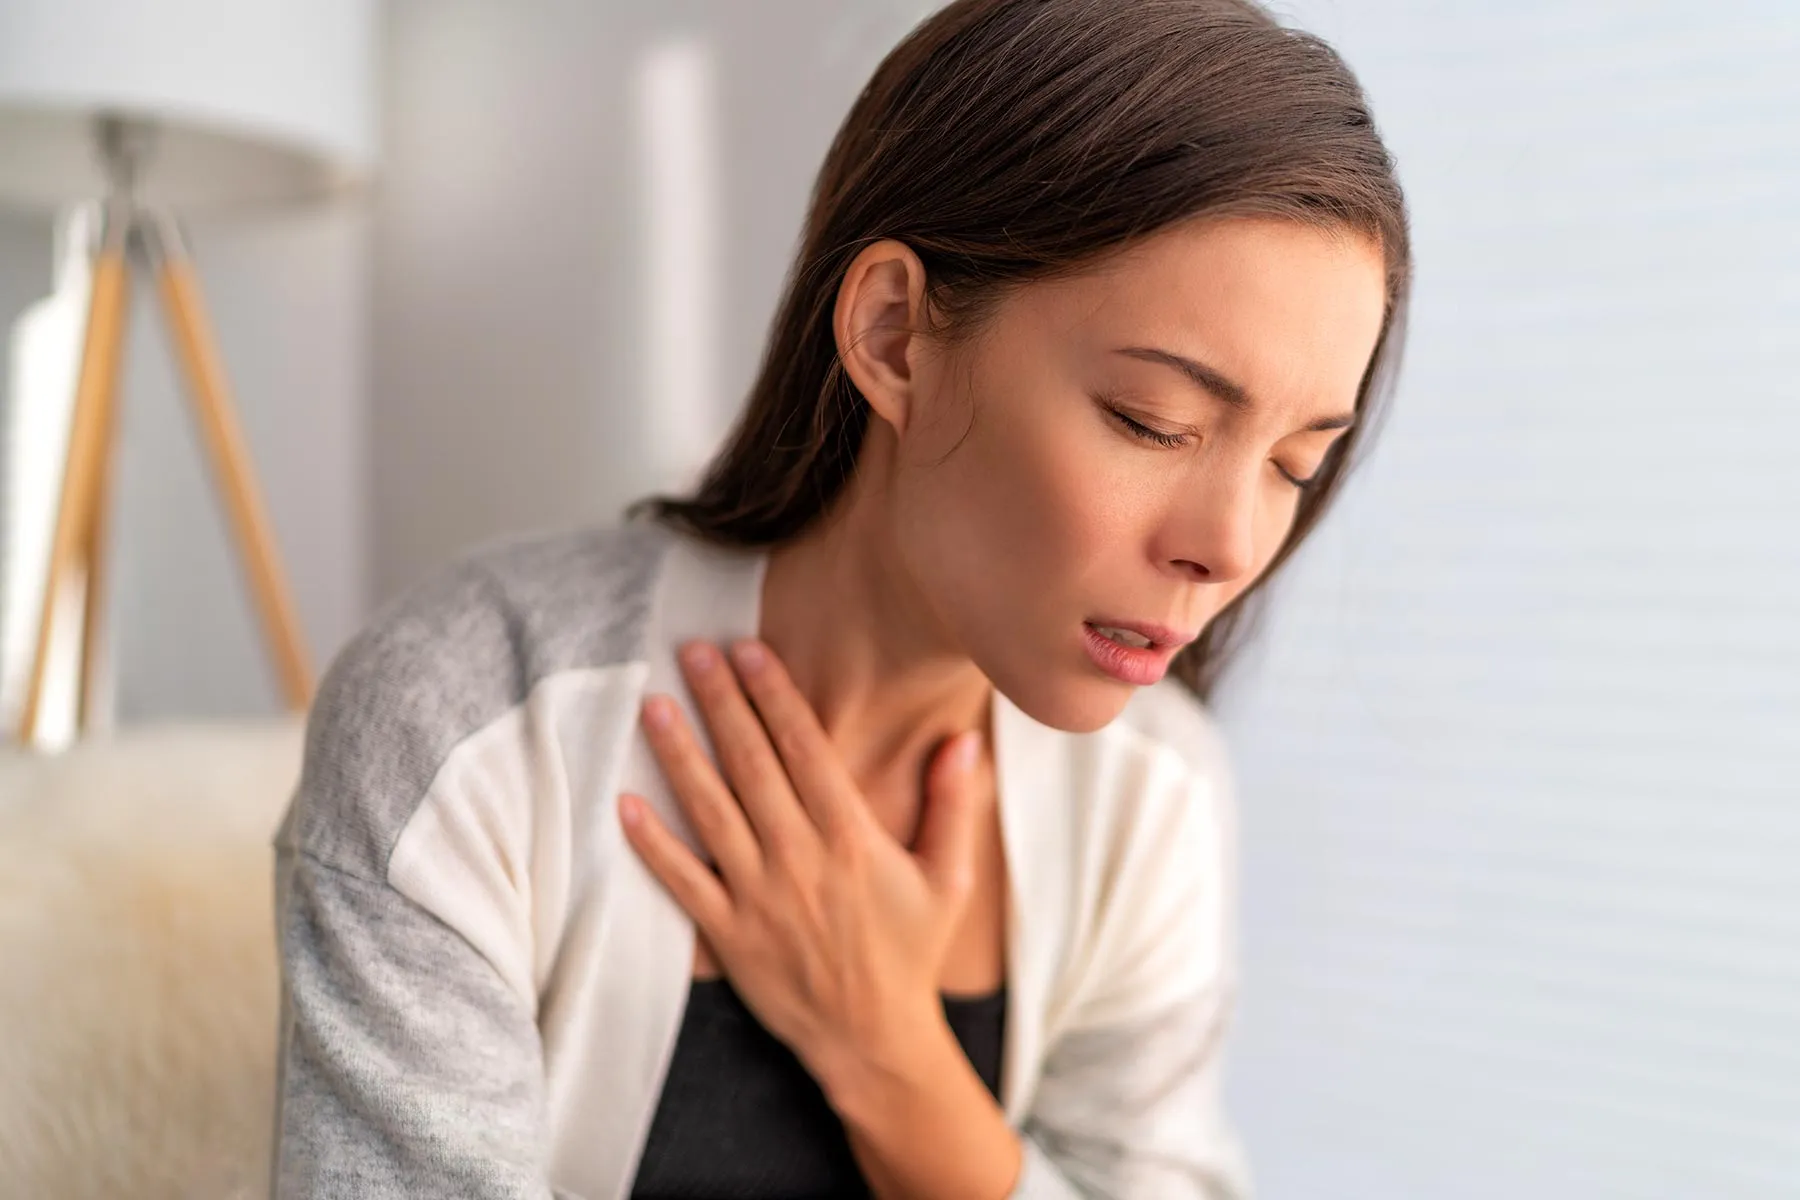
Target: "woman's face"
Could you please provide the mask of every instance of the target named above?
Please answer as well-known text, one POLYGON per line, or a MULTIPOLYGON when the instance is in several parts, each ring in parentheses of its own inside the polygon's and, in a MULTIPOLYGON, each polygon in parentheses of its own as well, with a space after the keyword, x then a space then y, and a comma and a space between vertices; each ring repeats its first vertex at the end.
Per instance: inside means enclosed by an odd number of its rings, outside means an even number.
POLYGON ((1268 566, 1292 524, 1305 481, 1315 474, 1349 419, 1381 326, 1385 298, 1383 256, 1369 240, 1286 222, 1237 218, 1198 223, 1163 233, 1079 277, 1029 285, 1010 294, 973 338, 916 357, 909 419, 892 448, 890 531, 905 569, 936 620, 1004 694, 1038 720, 1066 730, 1092 730, 1114 719, 1134 689, 1158 678, 1179 644, 1130 651, 1098 627, 1140 625, 1168 629, 1179 643, 1191 640, 1268 566))

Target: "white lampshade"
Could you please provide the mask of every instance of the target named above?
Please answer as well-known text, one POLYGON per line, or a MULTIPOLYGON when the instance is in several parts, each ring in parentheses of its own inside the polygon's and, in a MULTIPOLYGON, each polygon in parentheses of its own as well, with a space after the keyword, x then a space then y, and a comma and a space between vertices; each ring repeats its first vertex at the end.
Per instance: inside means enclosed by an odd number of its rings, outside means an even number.
POLYGON ((107 183, 96 147, 95 118, 109 114, 153 120, 158 132, 138 192, 148 202, 192 209, 306 198, 341 190, 368 174, 377 148, 377 0, 0 0, 0 205, 42 208, 105 195, 107 183))

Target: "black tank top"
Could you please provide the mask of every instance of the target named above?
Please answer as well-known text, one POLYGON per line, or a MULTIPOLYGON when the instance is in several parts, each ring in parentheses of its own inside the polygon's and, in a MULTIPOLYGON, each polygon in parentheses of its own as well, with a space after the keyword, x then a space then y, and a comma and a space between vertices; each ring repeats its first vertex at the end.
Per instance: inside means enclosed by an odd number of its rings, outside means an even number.
MULTIPOLYGON (((761 1026, 725 979, 695 981, 631 1193, 632 1200, 866 1200, 870 1193, 852 1155, 844 1129, 819 1088, 792 1053, 761 1026)), ((1004 1032, 1005 988, 982 997, 944 997, 945 1016, 980 1077, 997 1097, 1004 1032)))

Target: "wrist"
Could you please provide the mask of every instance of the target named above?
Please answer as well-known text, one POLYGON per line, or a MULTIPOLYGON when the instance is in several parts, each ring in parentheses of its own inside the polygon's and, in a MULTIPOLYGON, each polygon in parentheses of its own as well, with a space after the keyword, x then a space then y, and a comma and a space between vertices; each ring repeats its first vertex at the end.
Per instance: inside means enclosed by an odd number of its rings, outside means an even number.
POLYGON ((884 1123, 886 1114, 901 1108, 928 1086, 930 1081, 943 1079, 946 1063, 956 1064, 962 1057, 961 1047, 940 1010, 910 1014, 887 1024, 881 1031, 854 1041, 840 1041, 809 1055, 808 1069, 847 1128, 884 1123))
POLYGON ((1012 1194, 1022 1166, 1023 1148, 939 1009, 933 1023, 829 1065, 820 1083, 843 1125, 860 1166, 879 1200, 907 1200, 951 1196, 973 1200, 999 1200, 1012 1194), (920 1154, 920 1146, 934 1147, 935 1153, 920 1154))

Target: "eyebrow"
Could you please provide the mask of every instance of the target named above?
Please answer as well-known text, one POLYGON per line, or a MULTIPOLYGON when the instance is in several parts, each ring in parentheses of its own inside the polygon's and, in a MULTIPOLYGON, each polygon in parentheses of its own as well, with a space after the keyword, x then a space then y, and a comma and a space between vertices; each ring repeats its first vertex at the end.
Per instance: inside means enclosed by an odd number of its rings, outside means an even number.
MULTIPOLYGON (((1157 348, 1132 346, 1121 348, 1116 352, 1125 356, 1175 369, 1197 386, 1227 404, 1241 411, 1248 411, 1255 405, 1244 388, 1214 368, 1190 358, 1157 348)), ((1347 428, 1355 424, 1356 415, 1352 413, 1317 419, 1306 426, 1304 432, 1322 432, 1347 428)))

